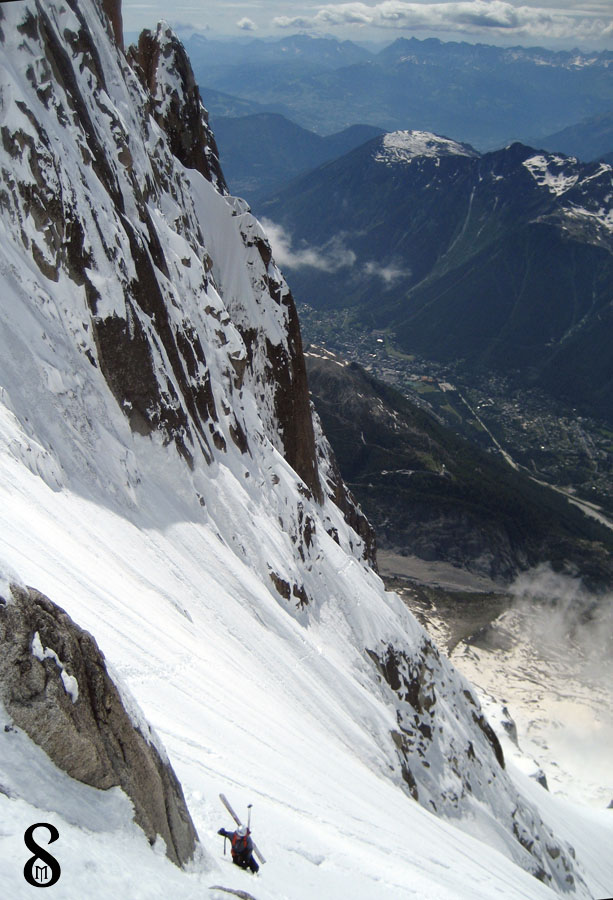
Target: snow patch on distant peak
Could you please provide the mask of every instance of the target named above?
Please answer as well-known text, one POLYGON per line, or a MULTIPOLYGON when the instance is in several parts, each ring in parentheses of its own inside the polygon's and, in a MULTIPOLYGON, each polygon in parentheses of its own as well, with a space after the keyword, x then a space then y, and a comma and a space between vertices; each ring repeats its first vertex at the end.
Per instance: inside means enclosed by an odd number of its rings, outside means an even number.
POLYGON ((321 346, 310 345, 305 351, 304 355, 307 357, 327 360, 337 365, 342 368, 349 367, 349 362, 338 357, 336 354, 321 346))
POLYGON ((523 165, 530 173, 539 185, 546 188, 553 194, 559 196, 574 187, 580 177, 574 171, 569 171, 569 167, 574 167, 577 159, 555 155, 549 156, 538 154, 524 161, 523 165))
POLYGON ((479 153, 467 144, 459 143, 448 138, 439 136, 429 132, 408 130, 388 133, 383 135, 381 147, 375 156, 375 161, 389 164, 409 162, 416 157, 431 157, 454 156, 479 157, 479 153))
POLYGON ((593 225, 603 227, 606 231, 613 232, 613 209, 604 207, 591 210, 575 205, 571 205, 565 211, 567 218, 570 219, 583 220, 584 223, 589 222, 593 225))

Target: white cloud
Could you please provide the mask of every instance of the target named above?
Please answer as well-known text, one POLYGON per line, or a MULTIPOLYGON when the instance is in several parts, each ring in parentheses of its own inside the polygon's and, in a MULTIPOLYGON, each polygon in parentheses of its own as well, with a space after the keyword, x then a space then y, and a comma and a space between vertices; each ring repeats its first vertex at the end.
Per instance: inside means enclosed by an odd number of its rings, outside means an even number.
POLYGON ((322 6, 312 16, 278 16, 272 21, 277 27, 323 29, 339 26, 355 25, 381 29, 442 30, 465 33, 477 31, 531 37, 594 39, 613 29, 613 18, 610 14, 598 15, 598 8, 577 10, 524 5, 517 6, 507 0, 453 0, 447 2, 420 3, 403 0, 384 0, 371 6, 361 2, 349 2, 322 6))
POLYGON ((548 564, 544 564, 519 576, 510 589, 516 600, 516 608, 525 613, 531 623, 532 637, 544 651, 557 652, 571 639, 574 648, 581 653, 583 667, 586 675, 597 680, 605 680, 610 685, 613 672, 613 594, 594 595, 584 585, 580 579, 554 572, 548 564))
POLYGON ((329 272, 335 272, 343 268, 353 266, 356 260, 356 254, 344 245, 342 234, 337 236, 320 247, 309 246, 303 243, 297 250, 292 247, 292 237, 283 227, 267 219, 262 219, 262 224, 267 233, 275 260, 281 268, 295 269, 308 268, 329 272))
POLYGON ((583 802, 609 802, 613 785, 611 766, 611 747, 613 739, 613 594, 592 594, 579 579, 556 573, 546 564, 522 574, 511 588, 517 602, 494 623, 496 635, 511 642, 502 655, 496 650, 496 666, 506 673, 498 683, 517 722, 520 733, 520 746, 538 758, 554 790, 559 790, 566 773, 572 772, 577 783, 565 790, 576 797, 581 794, 583 802))
POLYGON ((330 273, 335 273, 342 269, 354 269, 354 277, 378 277, 383 283, 384 288, 389 288, 400 279, 411 277, 411 271, 394 261, 382 264, 373 260, 356 266, 358 255, 345 244, 346 233, 341 233, 320 246, 310 246, 303 242, 294 249, 292 236, 280 225, 264 217, 261 222, 267 234, 276 263, 283 269, 295 270, 309 268, 330 273))
POLYGON ((364 266, 364 273, 369 276, 378 276, 383 282, 385 287, 391 287, 397 280, 411 276, 410 270, 405 269, 392 262, 385 265, 381 265, 374 261, 369 261, 364 266))
POLYGON ((237 21, 236 26, 240 29, 246 31, 255 31, 257 28, 257 26, 253 20, 247 17, 244 17, 237 21))

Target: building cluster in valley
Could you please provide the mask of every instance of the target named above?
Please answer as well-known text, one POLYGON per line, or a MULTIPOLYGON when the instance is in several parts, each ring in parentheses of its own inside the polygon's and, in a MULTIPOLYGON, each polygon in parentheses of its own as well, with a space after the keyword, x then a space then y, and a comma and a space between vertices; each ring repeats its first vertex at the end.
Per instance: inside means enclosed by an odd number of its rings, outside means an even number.
POLYGON ((497 441, 516 462, 537 477, 600 505, 607 514, 613 514, 613 428, 563 407, 538 389, 518 390, 507 376, 489 373, 468 379, 457 364, 443 364, 404 352, 396 345, 394 332, 369 329, 352 321, 346 312, 320 311, 304 305, 300 310, 304 341, 321 345, 360 365, 376 378, 397 388, 417 405, 430 411, 442 422, 482 446, 497 452, 497 441))

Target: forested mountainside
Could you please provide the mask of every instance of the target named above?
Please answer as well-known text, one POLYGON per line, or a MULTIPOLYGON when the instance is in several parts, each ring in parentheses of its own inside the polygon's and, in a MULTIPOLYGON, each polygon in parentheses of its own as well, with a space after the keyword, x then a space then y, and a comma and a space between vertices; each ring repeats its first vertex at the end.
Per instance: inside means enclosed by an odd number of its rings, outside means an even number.
POLYGON ((286 262, 297 299, 316 308, 350 309, 352 317, 372 328, 388 330, 405 351, 455 365, 459 374, 502 372, 520 386, 537 386, 583 412, 612 421, 613 360, 607 349, 613 338, 610 292, 613 281, 613 168, 604 162, 583 163, 574 158, 514 144, 502 150, 481 155, 468 145, 422 132, 399 132, 382 136, 294 182, 258 208, 261 214, 280 226, 297 251, 311 249, 311 267, 304 252, 286 262))
POLYGON ((613 581, 611 558, 613 535, 607 527, 587 515, 565 497, 500 457, 483 450, 441 424, 430 411, 418 407, 400 392, 373 377, 361 367, 315 345, 307 350, 307 369, 314 402, 339 463, 340 471, 376 529, 379 548, 429 560, 443 560, 503 584, 511 582, 520 572, 548 562, 558 570, 575 574, 593 589, 606 594, 613 581))

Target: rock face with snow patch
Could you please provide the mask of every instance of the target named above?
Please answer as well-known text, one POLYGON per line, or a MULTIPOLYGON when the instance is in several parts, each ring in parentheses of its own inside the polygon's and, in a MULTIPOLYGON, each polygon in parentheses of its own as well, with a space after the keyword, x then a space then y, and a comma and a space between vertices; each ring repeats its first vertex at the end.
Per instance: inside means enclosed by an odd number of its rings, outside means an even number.
POLYGON ((92 636, 78 627, 65 612, 36 590, 13 587, 11 598, 0 598, 0 697, 13 722, 42 747, 55 764, 73 778, 103 791, 119 784, 134 804, 134 818, 152 843, 160 836, 165 840, 167 856, 178 865, 183 865, 193 858, 198 838, 183 796, 182 789, 168 760, 158 748, 151 733, 143 733, 144 724, 135 725, 125 708, 120 693, 108 673, 104 657, 92 636))
POLYGON ((116 50, 101 52, 108 26, 96 5, 98 36, 86 27, 80 5, 72 2, 58 20, 45 9, 26 8, 20 20, 8 28, 4 41, 10 51, 19 38, 30 54, 24 74, 32 86, 34 101, 14 96, 14 117, 3 126, 2 204, 43 276, 58 284, 68 278, 70 290, 83 295, 87 305, 75 326, 75 339, 93 366, 99 367, 133 430, 145 436, 157 431, 174 444, 192 467, 203 457, 208 463, 231 442, 248 455, 250 449, 247 424, 235 411, 238 405, 232 396, 248 384, 254 391, 271 439, 319 502, 323 498, 298 320, 292 296, 275 265, 266 236, 243 202, 228 198, 216 148, 185 51, 166 25, 153 34, 146 31, 130 54, 133 70, 116 50), (214 193, 207 223, 200 221, 190 183, 191 172, 203 173, 214 193), (71 165, 52 154, 53 142, 69 132, 76 154, 71 165), (220 261, 229 243, 239 244, 241 257, 231 265, 220 261), (225 220, 223 246, 213 250, 220 216, 225 220), (218 370, 221 365, 224 394, 212 383, 218 370), (189 298, 198 308, 191 317, 184 312, 189 298))
POLYGON ((397 725, 390 733, 400 761, 402 778, 414 799, 433 811, 449 817, 468 816, 478 808, 492 814, 509 829, 516 842, 511 849, 511 856, 537 878, 557 890, 571 892, 583 890, 574 867, 574 850, 555 836, 532 807, 512 788, 506 775, 504 754, 497 736, 485 718, 473 690, 466 684, 458 683, 450 674, 447 662, 430 639, 425 636, 411 654, 393 640, 372 645, 367 651, 377 668, 382 686, 395 700, 397 725))
MULTIPOLYGON (((285 307, 286 314, 287 345, 276 344, 259 328, 238 326, 247 351, 247 366, 253 370, 254 355, 264 356, 269 370, 267 378, 274 391, 274 410, 282 437, 285 456, 290 464, 300 475, 318 500, 322 498, 299 325, 293 299, 279 275, 271 269, 272 254, 267 240, 250 221, 239 232, 246 248, 257 252, 251 261, 257 281, 254 286, 258 292, 266 291, 269 302, 285 307)), ((153 98, 153 113, 155 120, 167 135, 172 153, 186 168, 200 171, 222 195, 228 193, 218 158, 218 152, 214 137, 208 125, 208 117, 202 105, 191 67, 184 49, 170 28, 159 24, 156 34, 144 30, 131 54, 144 85, 153 98)), ((246 206, 240 205, 235 208, 236 215, 247 214, 246 206)), ((240 364, 236 382, 242 385, 240 364)))
POLYGON ((186 167, 198 170, 223 193, 228 193, 219 162, 219 155, 214 136, 208 124, 208 116, 202 105, 190 63, 183 46, 168 26, 160 24, 155 34, 148 30, 141 32, 137 47, 131 47, 129 52, 132 63, 144 86, 152 97, 152 111, 156 121, 168 137, 172 152, 186 167))

